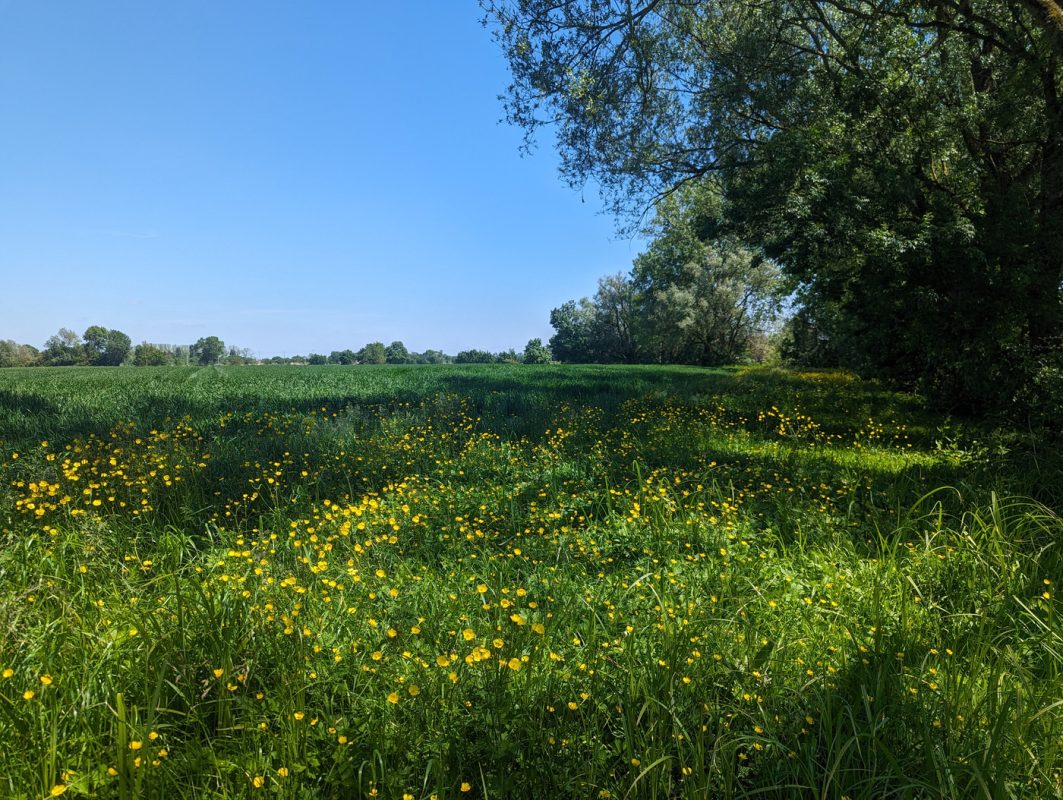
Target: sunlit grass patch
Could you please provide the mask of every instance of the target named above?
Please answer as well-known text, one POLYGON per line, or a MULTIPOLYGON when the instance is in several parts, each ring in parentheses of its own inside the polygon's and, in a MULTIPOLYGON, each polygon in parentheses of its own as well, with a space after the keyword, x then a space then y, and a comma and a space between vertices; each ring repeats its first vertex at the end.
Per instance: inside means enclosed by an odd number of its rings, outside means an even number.
MULTIPOLYGON (((912 435, 907 403, 847 377, 661 370, 665 391, 652 387, 653 369, 479 370, 232 370, 222 385, 172 372, 180 415, 142 421, 121 416, 143 389, 118 372, 122 403, 102 401, 86 431, 37 427, 0 451, 0 738, 0 795, 31 798, 58 792, 107 797, 427 797, 1053 796, 1060 776, 1062 639, 1058 605, 1060 519, 1044 505, 995 494, 998 476, 912 435), (842 418, 836 408, 851 402, 861 414, 842 418)), ((53 386, 6 389, 62 405, 53 386)))

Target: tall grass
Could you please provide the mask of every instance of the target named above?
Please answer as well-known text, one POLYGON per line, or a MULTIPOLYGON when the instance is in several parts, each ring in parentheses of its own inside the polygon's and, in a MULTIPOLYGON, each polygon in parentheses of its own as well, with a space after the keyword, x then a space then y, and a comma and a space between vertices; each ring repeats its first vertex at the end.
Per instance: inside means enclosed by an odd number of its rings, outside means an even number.
POLYGON ((1038 483, 1052 466, 1042 457, 1035 473, 985 457, 988 429, 931 417, 916 402, 841 374, 636 368, 418 368, 403 369, 45 370, 0 373, 0 796, 198 797, 851 797, 1057 797, 1062 793, 1063 639, 1057 597, 1063 527, 1054 509, 1025 497, 1052 495, 1038 483))

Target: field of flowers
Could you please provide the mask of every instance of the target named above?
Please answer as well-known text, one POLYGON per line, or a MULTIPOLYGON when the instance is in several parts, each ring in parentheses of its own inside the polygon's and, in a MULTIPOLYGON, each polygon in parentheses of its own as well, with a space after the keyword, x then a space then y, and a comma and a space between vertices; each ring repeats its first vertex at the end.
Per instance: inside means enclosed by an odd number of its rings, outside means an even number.
POLYGON ((972 426, 926 414, 916 401, 842 374, 670 368, 487 366, 36 370, 0 371, 0 797, 209 798, 702 798, 1063 797, 1063 627, 1059 601, 1062 475, 1051 457, 1004 444, 972 426))

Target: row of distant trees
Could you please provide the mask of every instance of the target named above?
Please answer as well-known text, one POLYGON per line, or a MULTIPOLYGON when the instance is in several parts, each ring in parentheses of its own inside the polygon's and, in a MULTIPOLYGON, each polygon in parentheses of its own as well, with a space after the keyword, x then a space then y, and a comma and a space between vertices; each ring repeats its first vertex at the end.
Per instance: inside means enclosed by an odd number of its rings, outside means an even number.
POLYGON ((349 349, 333 351, 327 356, 319 353, 258 359, 247 349, 228 346, 217 336, 204 337, 189 345, 158 344, 143 342, 134 346, 129 336, 121 331, 93 324, 81 335, 64 327, 45 342, 43 349, 9 340, 0 340, 0 367, 53 366, 171 366, 229 364, 307 364, 312 365, 498 363, 551 363, 551 352, 539 339, 531 339, 521 354, 512 349, 497 353, 473 349, 453 355, 430 349, 420 353, 411 351, 399 340, 385 346, 382 342, 371 342, 357 351, 349 349))
POLYGON ((69 328, 62 328, 45 342, 43 349, 9 340, 0 340, 0 367, 39 366, 117 366, 122 365, 151 366, 230 363, 251 363, 255 360, 248 351, 234 347, 227 348, 218 336, 204 337, 189 345, 155 344, 144 342, 135 346, 127 334, 119 330, 93 324, 81 336, 69 328))
POLYGON ((372 342, 357 351, 351 350, 332 351, 328 356, 313 352, 309 356, 275 357, 268 359, 268 363, 305 363, 313 365, 335 364, 340 365, 375 364, 518 363, 551 363, 550 350, 537 338, 529 341, 522 354, 512 349, 496 353, 477 349, 463 350, 452 356, 438 350, 429 349, 421 353, 409 351, 402 341, 395 341, 386 346, 381 342, 372 342))
POLYGON ((440 351, 429 349, 422 353, 412 352, 400 341, 395 341, 388 345, 381 342, 371 342, 357 351, 350 349, 332 351, 328 356, 318 353, 312 353, 307 356, 277 357, 270 359, 270 363, 305 363, 313 365, 333 364, 338 365, 379 364, 437 364, 453 362, 453 358, 440 351))

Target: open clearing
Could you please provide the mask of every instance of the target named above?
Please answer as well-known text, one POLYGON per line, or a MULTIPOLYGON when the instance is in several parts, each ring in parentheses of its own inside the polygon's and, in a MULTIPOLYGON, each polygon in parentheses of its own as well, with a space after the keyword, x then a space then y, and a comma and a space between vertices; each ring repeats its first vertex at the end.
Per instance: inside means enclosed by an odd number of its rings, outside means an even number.
POLYGON ((1010 441, 921 411, 916 401, 842 374, 671 367, 455 367, 4 370, 0 385, 0 796, 380 798, 1053 797, 1061 794, 1063 628, 1057 596, 1063 523, 1051 511, 1063 489, 1058 466, 1010 441))

